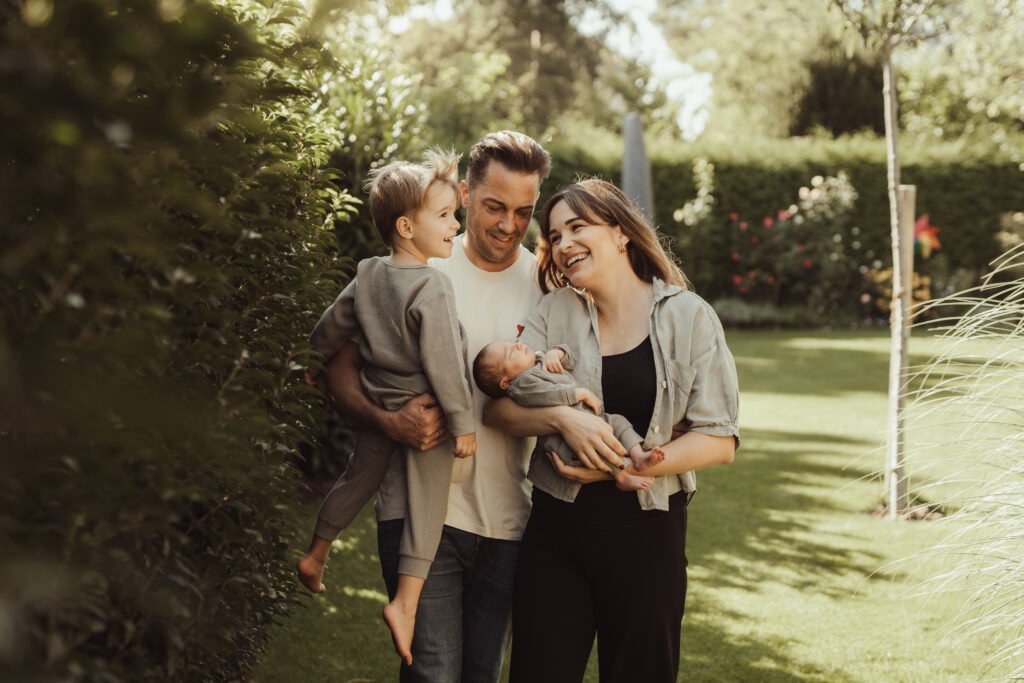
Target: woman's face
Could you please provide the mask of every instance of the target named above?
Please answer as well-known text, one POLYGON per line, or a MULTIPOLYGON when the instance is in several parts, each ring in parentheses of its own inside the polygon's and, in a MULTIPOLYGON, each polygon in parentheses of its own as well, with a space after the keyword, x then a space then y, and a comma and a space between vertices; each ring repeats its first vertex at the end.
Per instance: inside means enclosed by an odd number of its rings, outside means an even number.
POLYGON ((591 289, 620 262, 628 266, 628 259, 618 246, 627 242, 619 227, 589 221, 576 214, 565 201, 559 201, 550 211, 548 239, 551 245, 552 258, 557 268, 575 287, 591 289))

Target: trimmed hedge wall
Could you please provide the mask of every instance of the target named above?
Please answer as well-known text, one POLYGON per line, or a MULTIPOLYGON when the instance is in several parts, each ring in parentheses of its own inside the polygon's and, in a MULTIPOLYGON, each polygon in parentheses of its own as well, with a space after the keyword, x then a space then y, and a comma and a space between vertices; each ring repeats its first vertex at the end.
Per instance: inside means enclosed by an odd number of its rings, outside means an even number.
MULTIPOLYGON (((684 268, 705 296, 713 299, 726 294, 728 260, 727 241, 721 234, 734 212, 755 222, 797 202, 798 188, 808 186, 814 176, 833 176, 845 170, 859 196, 851 214, 850 225, 859 227, 864 252, 887 266, 890 261, 889 219, 884 141, 871 139, 835 140, 795 139, 791 141, 767 141, 729 149, 723 146, 675 145, 650 147, 656 209, 655 221, 663 232, 674 237, 684 268), (707 158, 715 165, 715 204, 710 217, 695 227, 677 224, 672 213, 695 195, 692 166, 694 158, 707 158)), ((1024 174, 1016 161, 988 151, 947 145, 905 152, 902 165, 902 182, 917 185, 917 215, 928 213, 932 224, 941 227, 939 236, 948 270, 967 269, 977 276, 1000 251, 994 238, 1002 213, 1024 209, 1024 174)), ((577 175, 598 175, 619 183, 621 172, 621 159, 595 156, 576 144, 562 145, 552 144, 553 167, 551 178, 544 186, 545 198, 574 180, 577 175)))
POLYGON ((286 614, 298 590, 289 549, 299 477, 289 463, 328 411, 320 392, 302 383, 303 368, 313 359, 305 335, 344 281, 334 227, 351 217, 356 199, 338 188, 338 175, 327 162, 340 140, 316 114, 319 74, 334 66, 318 40, 305 39, 306 9, 299 2, 266 8, 253 1, 62 0, 52 3, 0 3, 0 186, 0 609, 0 681, 232 681, 246 679, 273 622, 286 614))

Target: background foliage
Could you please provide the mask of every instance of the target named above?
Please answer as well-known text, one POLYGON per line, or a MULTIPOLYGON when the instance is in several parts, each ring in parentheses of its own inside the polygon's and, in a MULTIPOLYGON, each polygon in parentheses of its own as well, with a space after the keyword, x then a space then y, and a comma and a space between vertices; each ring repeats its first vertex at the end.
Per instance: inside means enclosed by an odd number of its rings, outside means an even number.
MULTIPOLYGON (((862 136, 835 140, 763 141, 734 145, 705 140, 686 145, 665 145, 653 150, 652 169, 656 207, 655 223, 673 238, 683 266, 701 294, 713 300, 736 294, 735 287, 733 213, 755 226, 800 202, 800 187, 809 188, 812 178, 833 176, 842 170, 857 196, 840 222, 819 222, 821 237, 830 241, 838 232, 847 248, 841 260, 854 271, 886 268, 891 260, 883 142, 862 136), (676 220, 675 211, 698 192, 692 169, 693 159, 709 159, 714 166, 713 203, 704 219, 689 225, 676 220)), ((929 213, 933 225, 939 226, 943 251, 928 261, 918 261, 918 268, 933 279, 937 293, 954 290, 976 280, 1001 249, 996 239, 1003 215, 1024 205, 1024 184, 1018 163, 991 147, 947 143, 906 149, 902 180, 918 187, 917 213, 929 213)), ((565 147, 554 147, 552 178, 544 187, 545 194, 571 182, 579 174, 595 174, 618 181, 620 170, 615 151, 594 155, 573 140, 565 147)), ((843 303, 830 298, 834 282, 817 279, 821 272, 813 269, 806 274, 814 292, 806 300, 815 316, 834 308, 853 314, 861 314, 860 293, 873 291, 870 287, 854 293, 843 303)))
MULTIPOLYGON (((712 125, 701 140, 683 145, 676 116, 682 103, 670 99, 647 63, 608 48, 606 34, 630 20, 610 2, 452 2, 452 16, 415 15, 400 32, 390 23, 423 2, 260 0, 1 0, 0 10, 0 226, 0 674, 10 680, 234 680, 246 676, 272 624, 294 601, 289 554, 292 509, 301 489, 295 463, 315 479, 335 474, 347 450, 348 434, 299 376, 311 358, 303 340, 316 317, 342 286, 355 259, 382 252, 359 196, 368 170, 393 158, 413 158, 432 143, 463 151, 487 130, 516 126, 551 149, 556 166, 540 200, 584 173, 618 180, 623 113, 641 113, 652 151, 658 224, 669 234, 699 291, 741 322, 818 324, 832 313, 864 315, 861 297, 883 278, 889 254, 883 146, 871 133, 831 139, 848 131, 880 130, 876 65, 842 41, 827 4, 663 1, 662 21, 679 53, 713 74, 712 125), (694 196, 693 211, 674 216, 694 196)), ((905 181, 917 184, 919 213, 929 212, 945 248, 925 266, 940 292, 979 275, 1002 247, 1018 237, 1023 196, 1019 59, 1012 55, 1023 21, 1018 2, 956 2, 958 32, 926 43, 904 63, 905 181)))
POLYGON ((293 3, 204 3, 139 0, 37 1, 3 6, 0 57, 0 126, 18 134, 3 136, 0 170, 0 368, 0 573, 0 666, 5 680, 28 680, 44 671, 52 680, 141 681, 238 679, 252 666, 268 625, 288 608, 293 581, 285 550, 297 479, 286 463, 324 409, 317 393, 297 380, 309 358, 303 339, 316 315, 342 282, 332 228, 352 213, 355 203, 326 164, 339 143, 339 132, 318 118, 315 105, 322 74, 339 67, 333 55, 320 48, 302 7, 293 3))

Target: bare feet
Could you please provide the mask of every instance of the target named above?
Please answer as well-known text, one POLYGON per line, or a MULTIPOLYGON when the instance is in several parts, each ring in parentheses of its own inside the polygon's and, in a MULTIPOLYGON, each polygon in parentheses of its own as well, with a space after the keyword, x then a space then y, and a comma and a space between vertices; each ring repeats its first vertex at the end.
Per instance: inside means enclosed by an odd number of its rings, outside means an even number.
POLYGON ((325 587, 322 582, 325 562, 312 554, 306 553, 297 563, 296 568, 300 582, 309 590, 314 593, 321 593, 325 591, 325 587))
POLYGON ((660 447, 656 447, 648 451, 643 451, 638 448, 630 452, 629 456, 633 464, 633 468, 636 472, 641 473, 646 469, 664 461, 665 457, 664 451, 660 447), (633 454, 637 450, 641 452, 633 454))
POLYGON ((391 632, 393 642, 395 649, 407 666, 412 664, 411 645, 414 633, 415 619, 415 608, 410 612, 408 608, 397 601, 392 601, 383 608, 382 615, 391 632))
POLYGON ((624 491, 637 491, 646 490, 650 488, 654 481, 653 477, 646 477, 630 474, 622 469, 615 477, 616 485, 619 490, 624 491))

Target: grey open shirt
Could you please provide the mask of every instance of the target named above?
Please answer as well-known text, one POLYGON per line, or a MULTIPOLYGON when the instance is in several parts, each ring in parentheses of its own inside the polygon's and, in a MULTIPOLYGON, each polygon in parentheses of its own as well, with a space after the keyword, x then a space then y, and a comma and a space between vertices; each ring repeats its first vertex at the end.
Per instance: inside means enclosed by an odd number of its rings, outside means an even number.
MULTIPOLYGON (((649 428, 644 438, 645 450, 671 441, 673 425, 684 421, 688 430, 715 436, 734 436, 739 444, 738 413, 738 383, 734 360, 725 342, 722 326, 711 306, 694 293, 655 279, 649 323, 649 332, 653 350, 658 391, 649 428)), ((543 298, 519 339, 533 349, 547 349, 564 344, 576 351, 577 361, 572 374, 579 385, 589 389, 603 399, 601 388, 602 355, 599 343, 597 311, 589 295, 565 286, 550 293, 543 298)), ((528 477, 536 487, 561 500, 573 502, 582 485, 559 475, 542 451, 542 439, 532 454, 528 477)), ((669 496, 681 490, 693 493, 697 488, 693 471, 658 478, 649 490, 638 492, 641 508, 667 510, 669 496)))

